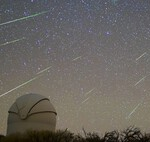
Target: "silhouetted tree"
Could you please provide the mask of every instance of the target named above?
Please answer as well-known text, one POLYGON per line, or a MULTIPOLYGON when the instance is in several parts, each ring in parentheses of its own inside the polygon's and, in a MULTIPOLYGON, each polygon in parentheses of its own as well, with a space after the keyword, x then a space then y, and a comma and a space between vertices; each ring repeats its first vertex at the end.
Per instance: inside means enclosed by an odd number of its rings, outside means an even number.
POLYGON ((83 138, 83 135, 82 137, 79 133, 78 135, 75 135, 73 141, 74 142, 88 142, 84 139, 86 138, 83 138))
POLYGON ((150 142, 150 134, 142 134, 139 128, 129 127, 128 128, 120 133, 117 131, 108 132, 102 137, 101 137, 96 133, 87 133, 83 128, 84 136, 82 136, 79 134, 76 135, 67 130, 68 129, 61 131, 63 130, 59 130, 55 132, 47 131, 28 131, 24 133, 18 133, 6 136, 0 135, 0 142, 150 142))
POLYGON ((119 140, 119 132, 117 131, 111 131, 113 132, 109 132, 105 133, 104 138, 103 138, 105 142, 118 142, 119 140))
POLYGON ((136 128, 132 126, 129 127, 125 130, 122 132, 121 137, 121 142, 140 142, 142 140, 143 136, 143 135, 140 130, 139 128, 136 128))
POLYGON ((88 142, 94 142, 92 141, 97 142, 102 142, 101 138, 99 137, 97 133, 87 133, 84 129, 83 127, 83 131, 85 136, 85 140, 88 142))

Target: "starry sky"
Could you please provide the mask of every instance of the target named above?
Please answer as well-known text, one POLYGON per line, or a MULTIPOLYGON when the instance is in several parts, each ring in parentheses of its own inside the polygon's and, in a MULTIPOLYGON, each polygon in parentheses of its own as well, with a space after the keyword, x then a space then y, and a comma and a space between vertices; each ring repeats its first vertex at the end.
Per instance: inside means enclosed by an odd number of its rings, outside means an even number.
POLYGON ((8 110, 16 98, 27 93, 37 93, 45 96, 49 98, 56 109, 58 114, 57 121, 57 129, 63 129, 67 128, 71 131, 76 133, 81 132, 83 127, 87 131, 102 133, 116 129, 121 130, 133 125, 138 127, 145 131, 150 131, 149 125, 150 123, 150 62, 150 0, 23 0, 2 0, 0 3, 0 123, 0 133, 5 133, 6 129, 8 110))

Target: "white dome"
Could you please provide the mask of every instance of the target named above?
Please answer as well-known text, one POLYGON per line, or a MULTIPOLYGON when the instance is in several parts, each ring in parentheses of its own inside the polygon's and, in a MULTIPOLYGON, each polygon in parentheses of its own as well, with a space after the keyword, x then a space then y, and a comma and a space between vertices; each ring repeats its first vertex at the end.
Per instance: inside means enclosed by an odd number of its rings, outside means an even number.
POLYGON ((18 132, 24 132, 27 130, 46 130, 55 131, 56 123, 56 116, 57 114, 55 109, 51 103, 50 103, 49 99, 45 97, 38 94, 27 94, 18 98, 10 108, 8 112, 9 113, 8 117, 7 126, 7 134, 10 134, 18 132))

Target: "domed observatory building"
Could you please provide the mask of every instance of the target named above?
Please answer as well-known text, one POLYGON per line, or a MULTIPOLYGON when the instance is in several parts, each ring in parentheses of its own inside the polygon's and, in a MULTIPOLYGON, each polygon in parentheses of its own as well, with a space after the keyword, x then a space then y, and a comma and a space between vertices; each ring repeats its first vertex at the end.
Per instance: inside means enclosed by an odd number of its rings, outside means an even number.
POLYGON ((56 116, 57 114, 55 109, 52 104, 51 104, 49 99, 45 97, 38 94, 27 94, 18 98, 10 108, 8 112, 7 129, 7 135, 18 132, 24 132, 27 130, 44 130, 55 131, 56 125, 56 116))

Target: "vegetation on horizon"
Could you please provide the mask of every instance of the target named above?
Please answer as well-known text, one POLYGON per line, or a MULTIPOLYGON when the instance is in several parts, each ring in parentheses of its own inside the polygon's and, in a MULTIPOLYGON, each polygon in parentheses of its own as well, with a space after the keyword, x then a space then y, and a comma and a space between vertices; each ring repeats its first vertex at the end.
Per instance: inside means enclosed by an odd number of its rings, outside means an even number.
POLYGON ((129 127, 123 131, 119 132, 115 130, 116 131, 107 132, 101 137, 96 133, 87 133, 83 128, 84 135, 85 136, 83 136, 79 134, 75 134, 67 130, 61 131, 63 130, 59 130, 55 132, 45 131, 28 131, 24 133, 18 133, 6 136, 0 135, 0 142, 150 142, 150 135, 145 133, 142 133, 140 129, 138 128, 133 127, 129 127))

